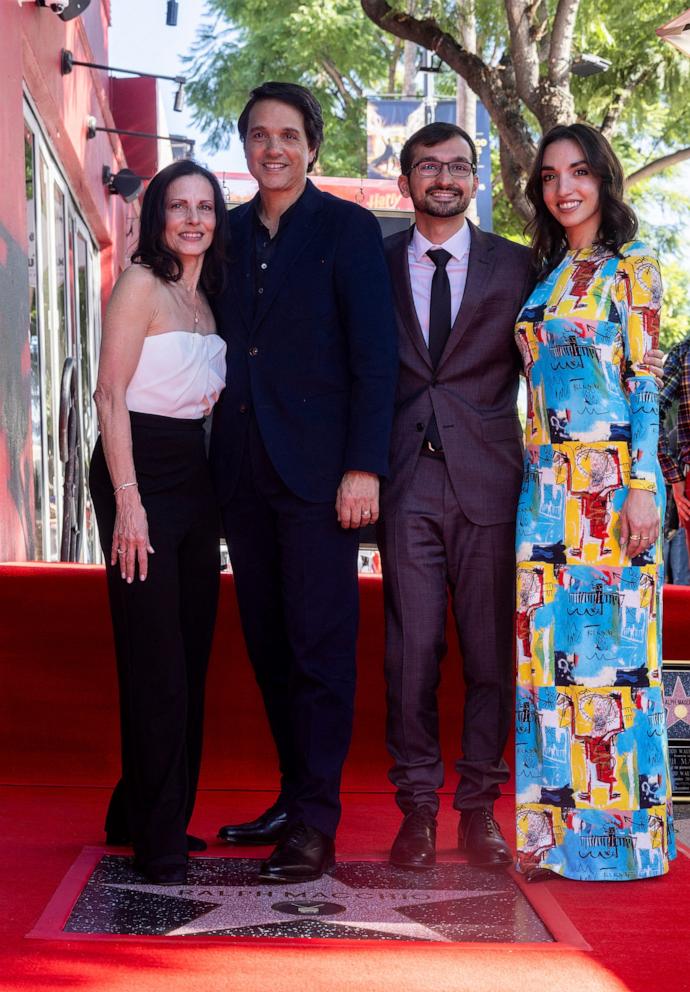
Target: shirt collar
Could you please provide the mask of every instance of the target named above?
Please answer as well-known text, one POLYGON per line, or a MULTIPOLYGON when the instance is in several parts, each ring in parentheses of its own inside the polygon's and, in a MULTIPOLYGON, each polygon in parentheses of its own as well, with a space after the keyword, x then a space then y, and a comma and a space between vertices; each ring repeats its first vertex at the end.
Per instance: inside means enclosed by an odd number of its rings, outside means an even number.
POLYGON ((441 247, 450 253, 453 258, 459 261, 466 257, 470 250, 471 238, 469 225, 466 220, 459 230, 442 245, 435 244, 430 241, 415 227, 411 243, 411 248, 416 260, 421 261, 430 247, 441 247))
MULTIPOLYGON (((306 191, 306 185, 305 189, 298 198, 280 217, 278 229, 274 237, 277 237, 287 226, 304 196, 306 191)), ((254 198, 254 218, 256 227, 260 230, 267 230, 260 218, 260 213, 261 201, 260 194, 258 191, 254 198)))

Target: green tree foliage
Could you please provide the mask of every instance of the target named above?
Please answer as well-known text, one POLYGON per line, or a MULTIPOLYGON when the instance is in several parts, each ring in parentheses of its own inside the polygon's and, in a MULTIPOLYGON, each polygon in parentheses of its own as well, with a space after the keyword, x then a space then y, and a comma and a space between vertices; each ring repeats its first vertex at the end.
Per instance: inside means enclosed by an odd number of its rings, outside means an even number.
POLYGON ((251 88, 267 78, 301 82, 314 90, 324 109, 326 140, 319 158, 321 170, 332 175, 357 176, 365 174, 365 94, 401 91, 403 41, 431 49, 445 70, 436 77, 438 95, 453 95, 458 73, 487 105, 494 134, 494 229, 521 241, 527 209, 522 191, 540 134, 553 123, 582 119, 601 129, 613 143, 630 180, 629 193, 642 221, 642 235, 656 247, 665 263, 666 311, 663 334, 666 346, 690 331, 683 262, 673 261, 684 245, 690 205, 683 181, 669 169, 669 154, 681 161, 690 157, 690 115, 686 111, 690 62, 657 38, 655 29, 678 14, 677 0, 636 0, 634 7, 614 0, 390 0, 315 0, 284 0, 279 6, 268 0, 206 0, 206 21, 188 61, 191 68, 190 101, 213 149, 225 145, 251 88), (590 52, 612 63, 607 71, 583 79, 570 72, 571 61, 590 52), (470 52, 461 45, 463 19, 473 18, 477 43, 470 52))
POLYGON ((411 16, 406 0, 361 0, 363 9, 372 21, 398 38, 410 40, 434 52, 453 72, 461 76, 486 106, 497 134, 502 191, 518 214, 527 218, 529 209, 524 199, 524 186, 541 132, 558 123, 586 120, 613 140, 627 168, 630 185, 649 178, 674 162, 690 159, 690 115, 686 115, 683 96, 690 76, 690 62, 657 38, 654 29, 678 14, 674 0, 639 0, 632 8, 615 0, 460 0, 430 0, 424 17, 411 16), (612 63, 606 72, 584 78, 571 74, 571 66, 581 56, 594 54, 612 63), (472 50, 462 45, 463 27, 470 17, 475 23, 477 40, 472 50))
POLYGON ((348 0, 283 0, 279 6, 267 0, 207 0, 205 21, 190 57, 191 80, 187 87, 191 104, 196 108, 195 121, 208 133, 208 144, 215 149, 225 146, 251 88, 268 79, 303 83, 311 88, 323 106, 326 138, 319 159, 321 169, 328 174, 358 176, 366 171, 366 90, 386 91, 390 73, 394 76, 403 44, 367 20, 357 4, 348 0))
POLYGON ((540 135, 554 124, 583 120, 600 129, 612 142, 625 168, 629 193, 640 216, 642 236, 655 246, 662 259, 666 289, 662 340, 665 347, 690 332, 690 307, 688 301, 686 240, 690 203, 682 177, 667 170, 690 157, 690 117, 687 108, 690 61, 656 37, 655 29, 679 14, 676 0, 637 0, 633 7, 618 0, 430 0, 423 18, 411 16, 404 0, 361 0, 363 9, 374 22, 397 37, 414 41, 434 52, 453 73, 461 76, 487 106, 498 141, 494 153, 494 228, 505 235, 523 241, 523 225, 530 212, 524 197, 524 186, 540 135), (570 72, 571 65, 582 56, 593 54, 611 63, 607 71, 583 78, 570 72), (472 51, 463 46, 463 23, 470 17, 475 19, 477 41, 472 51))

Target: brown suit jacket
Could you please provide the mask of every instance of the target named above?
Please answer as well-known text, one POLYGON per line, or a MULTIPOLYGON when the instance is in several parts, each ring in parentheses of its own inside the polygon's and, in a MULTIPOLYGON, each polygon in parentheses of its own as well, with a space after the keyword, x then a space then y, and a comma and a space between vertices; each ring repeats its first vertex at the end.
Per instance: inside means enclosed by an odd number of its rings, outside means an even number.
POLYGON ((412 230, 396 233, 384 241, 393 287, 398 330, 400 365, 391 445, 390 472, 382 491, 382 512, 387 516, 394 511, 409 485, 431 415, 435 413, 453 489, 464 514, 475 524, 487 525, 514 521, 522 476, 522 429, 515 410, 521 361, 514 337, 515 318, 534 285, 529 249, 470 225, 471 244, 466 285, 462 303, 438 367, 434 371, 415 311, 410 281, 407 251, 412 230))

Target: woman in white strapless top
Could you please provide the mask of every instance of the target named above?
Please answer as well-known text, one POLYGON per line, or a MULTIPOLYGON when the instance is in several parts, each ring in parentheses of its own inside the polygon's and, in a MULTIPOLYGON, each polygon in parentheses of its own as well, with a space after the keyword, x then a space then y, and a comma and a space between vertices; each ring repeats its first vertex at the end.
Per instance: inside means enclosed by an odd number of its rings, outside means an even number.
POLYGON ((158 884, 178 884, 185 881, 188 850, 204 850, 205 842, 186 833, 195 800, 201 753, 205 677, 215 620, 219 585, 219 532, 216 506, 206 462, 203 425, 225 384, 225 343, 217 333, 206 295, 222 283, 225 207, 216 177, 187 159, 169 165, 153 178, 143 199, 138 249, 112 292, 105 320, 95 401, 101 433, 92 457, 90 483, 106 565, 120 689, 122 752, 122 776, 113 793, 106 819, 107 842, 134 845, 135 867, 149 880, 158 884))

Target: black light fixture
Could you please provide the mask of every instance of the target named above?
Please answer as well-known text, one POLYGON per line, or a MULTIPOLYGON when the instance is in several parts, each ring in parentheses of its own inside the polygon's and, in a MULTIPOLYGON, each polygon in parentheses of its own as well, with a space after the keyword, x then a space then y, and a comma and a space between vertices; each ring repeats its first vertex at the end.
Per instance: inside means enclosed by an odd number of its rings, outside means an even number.
POLYGON ((179 78, 178 87, 174 97, 173 110, 180 113, 184 108, 184 82, 180 76, 179 78))
POLYGON ((195 143, 195 139, 189 139, 182 135, 172 134, 167 135, 124 129, 106 127, 97 125, 96 118, 90 115, 86 119, 86 135, 87 139, 91 139, 95 138, 98 132, 102 132, 155 140, 169 141, 174 144, 184 144, 188 146, 192 156, 195 143))
POLYGON ((604 58, 591 54, 582 53, 571 64, 571 73, 580 77, 586 77, 606 71, 611 66, 611 62, 604 58))
POLYGON ((36 0, 37 5, 41 7, 47 7, 59 16, 64 21, 68 21, 78 17, 85 11, 92 0, 36 0))
POLYGON ((184 106, 184 87, 187 78, 183 76, 172 76, 145 72, 121 68, 74 59, 71 51, 63 49, 61 55, 61 71, 62 75, 70 74, 74 66, 82 66, 104 70, 104 71, 121 73, 148 78, 161 79, 176 82, 178 86, 174 100, 174 111, 181 112, 184 106))
POLYGON ((429 63, 427 65, 423 59, 417 67, 417 71, 429 73, 440 73, 444 71, 442 59, 434 53, 430 53, 429 63))
POLYGON ((178 4, 177 0, 167 0, 166 25, 169 26, 177 26, 178 10, 178 4))
POLYGON ((124 168, 117 173, 113 174, 109 166, 104 165, 102 171, 102 180, 104 185, 106 185, 110 193, 120 195, 126 203, 130 203, 138 197, 143 189, 143 179, 130 169, 124 168))

